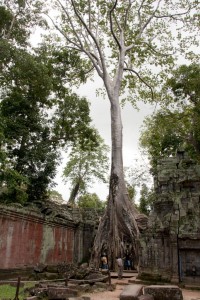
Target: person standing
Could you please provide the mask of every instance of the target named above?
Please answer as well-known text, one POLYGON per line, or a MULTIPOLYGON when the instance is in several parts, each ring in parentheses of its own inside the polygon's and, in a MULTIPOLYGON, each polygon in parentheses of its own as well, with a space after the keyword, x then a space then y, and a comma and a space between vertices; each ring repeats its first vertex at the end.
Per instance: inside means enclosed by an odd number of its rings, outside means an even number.
POLYGON ((118 268, 118 279, 122 279, 123 277, 123 261, 121 257, 116 257, 117 264, 118 268))
POLYGON ((107 270, 108 268, 108 264, 107 257, 105 253, 103 253, 103 255, 101 257, 101 267, 103 270, 107 270))

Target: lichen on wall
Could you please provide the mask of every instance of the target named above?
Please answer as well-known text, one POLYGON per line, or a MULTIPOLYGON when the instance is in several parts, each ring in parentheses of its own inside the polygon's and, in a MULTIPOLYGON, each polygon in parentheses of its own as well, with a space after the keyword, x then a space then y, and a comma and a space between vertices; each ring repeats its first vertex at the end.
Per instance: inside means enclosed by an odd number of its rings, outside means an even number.
MULTIPOLYGON (((156 200, 149 218, 147 231, 141 235, 140 268, 139 277, 147 276, 150 278, 160 278, 160 280, 177 281, 186 281, 190 278, 186 275, 190 273, 186 268, 192 268, 192 257, 194 257, 190 250, 191 241, 195 242, 195 248, 200 250, 200 166, 183 151, 178 151, 177 156, 163 159, 158 162, 157 174, 154 179, 154 184, 156 195, 156 200), (189 267, 184 264, 185 261, 190 261, 189 267), (183 239, 187 243, 182 243, 183 239), (180 256, 184 253, 184 257, 180 256), (157 259, 154 258, 156 254, 157 259)), ((198 254, 196 254, 196 260, 193 259, 193 263, 199 264, 197 258, 198 254)), ((200 276, 200 264, 197 267, 200 276)))

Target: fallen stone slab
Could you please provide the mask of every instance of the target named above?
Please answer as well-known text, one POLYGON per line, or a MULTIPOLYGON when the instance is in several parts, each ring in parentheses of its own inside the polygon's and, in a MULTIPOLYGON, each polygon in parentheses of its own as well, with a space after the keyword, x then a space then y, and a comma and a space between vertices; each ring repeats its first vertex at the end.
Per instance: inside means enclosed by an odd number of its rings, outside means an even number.
POLYGON ((182 290, 177 286, 165 285, 150 285, 152 286, 148 286, 144 287, 144 294, 148 294, 153 296, 154 298, 154 300, 161 300, 159 299, 166 300, 183 300, 182 290))
POLYGON ((65 300, 89 300, 92 298, 85 296, 81 297, 70 297, 65 300))
POLYGON ((129 285, 125 286, 121 294, 120 295, 120 300, 138 300, 138 298, 141 294, 142 296, 142 290, 143 286, 142 285, 138 285, 134 284, 136 285, 129 285))
POLYGON ((147 295, 142 295, 138 297, 138 300, 154 300, 154 299, 153 295, 145 294, 147 295))
POLYGON ((78 285, 78 290, 80 290, 82 292, 88 292, 89 291, 91 286, 88 284, 81 284, 83 285, 78 285))
POLYGON ((82 284, 92 284, 98 282, 105 282, 110 278, 107 276, 102 276, 102 277, 91 279, 84 279, 80 280, 74 279, 69 279, 69 283, 82 284))
POLYGON ((58 299, 66 299, 70 297, 77 297, 78 295, 78 291, 73 289, 60 287, 49 287, 47 292, 48 296, 48 298, 49 300, 58 299))

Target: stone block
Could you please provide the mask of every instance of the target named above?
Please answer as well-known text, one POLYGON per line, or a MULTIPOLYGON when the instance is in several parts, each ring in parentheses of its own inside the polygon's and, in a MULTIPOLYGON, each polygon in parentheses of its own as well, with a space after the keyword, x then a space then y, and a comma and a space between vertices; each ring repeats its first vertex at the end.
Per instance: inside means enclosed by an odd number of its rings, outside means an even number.
POLYGON ((107 284, 103 282, 96 282, 95 285, 96 287, 107 288, 107 284))
POLYGON ((78 291, 73 289, 60 287, 49 287, 48 290, 48 298, 49 300, 58 299, 66 299, 70 297, 77 297, 78 295, 78 291))
POLYGON ((121 294, 120 295, 120 300, 137 300, 140 295, 142 295, 142 290, 143 286, 138 284, 133 284, 135 285, 129 285, 125 286, 121 294))
POLYGON ((138 297, 138 300, 154 300, 154 299, 153 295, 145 294, 147 295, 142 295, 138 297))
POLYGON ((47 272, 52 273, 58 273, 58 266, 56 265, 48 265, 47 268, 47 272))
POLYGON ((71 297, 65 299, 67 300, 90 300, 91 298, 87 296, 83 296, 81 297, 71 297))
POLYGON ((30 296, 32 297, 27 297, 23 300, 38 300, 38 297, 36 296, 30 296))
POLYGON ((144 294, 148 294, 153 296, 154 298, 154 300, 161 300, 159 299, 166 300, 183 300, 183 297, 181 289, 177 286, 167 285, 150 285, 152 286, 148 286, 144 287, 144 294))
POLYGON ((58 279, 59 275, 58 277, 58 273, 55 273, 45 272, 45 275, 48 280, 53 280, 58 279))
POLYGON ((79 287, 80 291, 85 292, 89 291, 90 289, 90 284, 83 284, 79 285, 79 287))

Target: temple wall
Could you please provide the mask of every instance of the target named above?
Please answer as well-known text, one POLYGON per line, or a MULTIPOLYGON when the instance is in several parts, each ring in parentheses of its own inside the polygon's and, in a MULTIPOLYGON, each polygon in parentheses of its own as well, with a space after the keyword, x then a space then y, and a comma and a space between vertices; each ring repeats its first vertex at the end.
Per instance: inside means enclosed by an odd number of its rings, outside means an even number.
POLYGON ((140 258, 139 277, 144 278, 175 282, 179 282, 196 284, 200 284, 200 200, 200 166, 191 159, 182 151, 177 153, 177 157, 163 159, 158 162, 157 174, 154 179, 154 184, 156 195, 156 199, 153 206, 153 209, 149 217, 148 226, 147 230, 141 235, 140 244, 140 258))
POLYGON ((10 210, 2 206, 0 208, 0 269, 24 268, 28 267, 32 267, 39 263, 53 265, 65 261, 73 263, 75 227, 73 223, 64 224, 50 221, 45 219, 45 217, 39 214, 36 214, 30 211, 18 210, 11 208, 10 210))
POLYGON ((91 249, 99 219, 102 212, 90 209, 83 212, 82 210, 70 208, 64 205, 60 208, 51 203, 39 208, 33 207, 25 208, 15 204, 10 206, 0 205, 0 278, 8 277, 12 274, 28 274, 37 264, 52 265, 57 265, 64 262, 69 263, 80 263, 84 261, 88 261, 90 257, 91 249))

